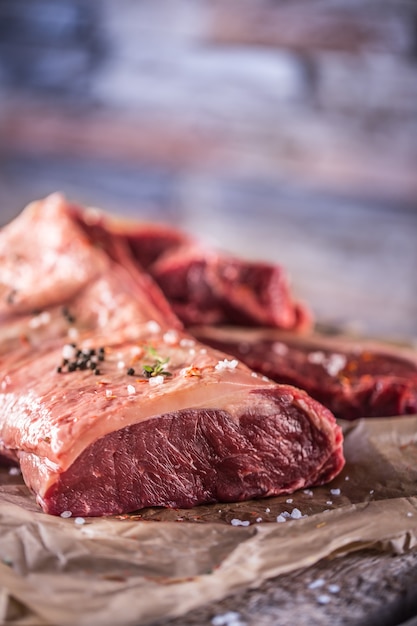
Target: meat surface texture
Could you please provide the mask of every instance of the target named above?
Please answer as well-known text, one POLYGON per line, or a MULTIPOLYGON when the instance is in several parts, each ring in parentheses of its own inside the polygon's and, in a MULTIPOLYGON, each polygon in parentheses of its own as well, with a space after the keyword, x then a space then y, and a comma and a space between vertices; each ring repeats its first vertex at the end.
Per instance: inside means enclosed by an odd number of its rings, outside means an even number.
POLYGON ((153 224, 125 224, 102 214, 77 213, 81 224, 91 237, 111 250, 116 239, 123 241, 128 247, 135 261, 150 274, 161 288, 175 313, 186 326, 206 324, 238 324, 252 326, 266 326, 296 331, 309 329, 312 325, 312 313, 308 307, 294 298, 291 292, 289 277, 282 265, 245 260, 218 251, 175 229, 153 224))
POLYGON ((58 515, 68 510, 74 515, 108 515, 128 512, 148 506, 190 507, 202 503, 243 500, 281 494, 330 481, 343 468, 342 433, 331 412, 304 392, 290 385, 280 385, 251 371, 241 361, 198 342, 183 327, 153 279, 140 268, 127 239, 108 232, 100 245, 93 228, 84 226, 96 219, 91 213, 67 204, 61 196, 56 195, 28 206, 20 216, 0 232, 0 457, 20 465, 24 479, 45 512, 58 515))
POLYGON ((291 384, 306 390, 309 394, 329 408, 337 417, 349 420, 364 417, 385 417, 417 413, 417 355, 413 350, 386 344, 362 340, 349 340, 312 334, 300 336, 279 331, 224 328, 199 327, 191 330, 196 337, 213 347, 223 350, 238 358, 255 370, 280 383, 291 384))

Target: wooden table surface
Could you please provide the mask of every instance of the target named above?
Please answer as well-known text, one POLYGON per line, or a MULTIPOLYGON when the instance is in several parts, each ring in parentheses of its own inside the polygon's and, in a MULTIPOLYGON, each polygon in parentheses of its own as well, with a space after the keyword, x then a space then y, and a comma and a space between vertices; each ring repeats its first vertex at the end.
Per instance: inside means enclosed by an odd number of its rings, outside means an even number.
POLYGON ((312 567, 268 580, 258 588, 245 591, 175 619, 155 621, 151 626, 213 626, 222 624, 228 626, 324 626, 415 626, 417 622, 417 548, 405 554, 393 556, 372 551, 363 551, 329 561, 325 559, 312 567))

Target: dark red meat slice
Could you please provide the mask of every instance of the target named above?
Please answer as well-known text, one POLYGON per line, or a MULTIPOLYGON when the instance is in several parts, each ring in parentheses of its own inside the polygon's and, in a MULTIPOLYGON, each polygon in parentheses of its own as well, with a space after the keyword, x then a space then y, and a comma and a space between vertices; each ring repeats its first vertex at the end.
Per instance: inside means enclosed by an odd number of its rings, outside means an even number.
POLYGON ((352 419, 363 417, 393 416, 417 413, 417 356, 414 351, 381 343, 365 341, 351 341, 321 336, 317 334, 301 336, 269 330, 253 331, 246 329, 215 329, 207 327, 192 329, 194 335, 209 345, 235 356, 252 368, 278 382, 294 385, 303 389, 326 406, 339 418, 352 419))

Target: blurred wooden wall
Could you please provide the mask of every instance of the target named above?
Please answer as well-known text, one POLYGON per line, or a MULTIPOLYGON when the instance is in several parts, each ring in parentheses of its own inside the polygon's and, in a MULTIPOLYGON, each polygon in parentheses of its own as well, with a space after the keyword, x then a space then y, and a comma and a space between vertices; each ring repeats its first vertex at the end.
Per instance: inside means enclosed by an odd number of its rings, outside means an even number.
POLYGON ((313 304, 319 318, 337 324, 356 324, 366 332, 402 336, 417 335, 417 3, 411 0, 121 0, 0 0, 0 215, 3 224, 28 201, 58 188, 79 201, 126 213, 176 223, 236 252, 283 262, 289 267, 296 290, 313 304))

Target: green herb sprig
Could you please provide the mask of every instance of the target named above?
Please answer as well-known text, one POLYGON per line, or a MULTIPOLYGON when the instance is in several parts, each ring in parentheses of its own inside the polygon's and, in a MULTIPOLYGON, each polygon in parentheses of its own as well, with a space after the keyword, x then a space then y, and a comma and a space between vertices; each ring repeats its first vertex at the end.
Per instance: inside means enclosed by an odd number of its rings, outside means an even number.
POLYGON ((160 375, 169 377, 173 374, 163 367, 169 362, 169 357, 165 359, 162 359, 158 357, 152 365, 147 364, 143 366, 143 372, 145 377, 149 378, 154 377, 160 375))

